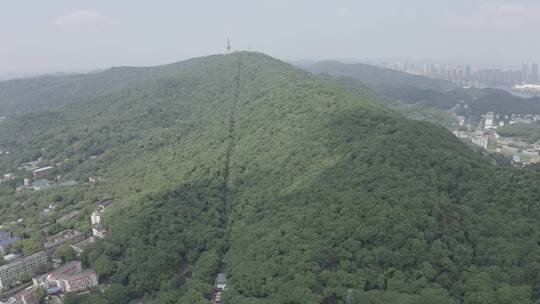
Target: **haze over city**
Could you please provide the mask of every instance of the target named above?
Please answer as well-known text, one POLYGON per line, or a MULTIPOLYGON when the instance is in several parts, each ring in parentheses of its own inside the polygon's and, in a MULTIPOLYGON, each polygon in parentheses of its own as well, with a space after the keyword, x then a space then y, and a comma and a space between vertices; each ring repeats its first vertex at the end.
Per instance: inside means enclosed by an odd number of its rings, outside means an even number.
POLYGON ((0 3, 0 74, 13 74, 84 71, 123 65, 156 65, 224 51, 226 38, 230 36, 233 49, 261 51, 285 60, 305 60, 334 59, 356 61, 395 58, 403 58, 425 62, 467 64, 486 67, 506 67, 519 69, 522 62, 540 62, 540 40, 535 37, 540 26, 540 4, 536 1, 524 0, 506 1, 468 0, 446 1, 417 0, 407 1, 388 0, 378 1, 287 1, 283 0, 269 1, 160 1, 149 7, 146 1, 26 1, 7 0, 0 3))

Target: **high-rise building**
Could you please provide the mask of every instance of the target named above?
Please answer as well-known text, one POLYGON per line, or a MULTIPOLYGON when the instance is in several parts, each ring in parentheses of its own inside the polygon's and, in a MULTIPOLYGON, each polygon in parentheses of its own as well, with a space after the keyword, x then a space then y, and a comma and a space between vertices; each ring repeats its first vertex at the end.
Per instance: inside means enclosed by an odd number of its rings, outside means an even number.
POLYGON ((532 65, 531 74, 531 82, 535 84, 536 84, 540 83, 540 77, 538 68, 538 64, 537 63, 533 63, 532 65))
POLYGON ((528 73, 528 65, 527 63, 523 63, 522 65, 521 78, 521 82, 523 83, 527 83, 529 79, 528 78, 529 74, 528 73))

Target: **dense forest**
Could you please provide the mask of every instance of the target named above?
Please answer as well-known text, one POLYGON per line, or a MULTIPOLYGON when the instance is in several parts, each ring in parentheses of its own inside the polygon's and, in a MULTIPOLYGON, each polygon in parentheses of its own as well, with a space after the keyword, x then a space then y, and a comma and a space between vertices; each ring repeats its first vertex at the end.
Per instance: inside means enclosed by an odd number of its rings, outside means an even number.
MULTIPOLYGON (((157 72, 133 86, 97 89, 90 98, 84 93, 59 108, 10 116, 0 124, 0 146, 12 152, 0 155, 0 168, 11 171, 18 163, 42 157, 54 164, 61 162, 64 176, 82 181, 93 175, 103 176, 102 184, 78 187, 80 203, 110 196, 115 202, 104 220, 109 234, 84 255, 84 263, 94 268, 108 288, 80 296, 66 295, 65 303, 208 303, 215 274, 221 270, 229 276, 229 289, 225 294, 225 303, 262 304, 355 303, 451 303, 482 304, 538 303, 540 299, 540 176, 537 171, 496 164, 491 157, 472 150, 439 125, 408 119, 383 103, 378 91, 328 80, 259 53, 237 52, 227 55, 210 56, 150 70, 157 72)), ((7 187, 5 195, 13 200, 21 199, 7 187)), ((135 78, 129 72, 122 77, 135 78)))

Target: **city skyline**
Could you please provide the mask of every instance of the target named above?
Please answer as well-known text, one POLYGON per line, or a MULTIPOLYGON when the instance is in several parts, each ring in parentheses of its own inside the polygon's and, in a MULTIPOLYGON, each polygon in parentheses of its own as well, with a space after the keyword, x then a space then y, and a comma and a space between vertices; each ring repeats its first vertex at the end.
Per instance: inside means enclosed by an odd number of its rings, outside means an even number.
POLYGON ((397 61, 399 62, 378 62, 373 64, 383 67, 401 71, 407 73, 448 80, 462 86, 475 86, 512 87, 518 85, 540 85, 540 75, 538 67, 538 63, 521 63, 521 69, 512 69, 490 68, 475 67, 469 64, 447 64, 435 63, 413 64, 397 61))

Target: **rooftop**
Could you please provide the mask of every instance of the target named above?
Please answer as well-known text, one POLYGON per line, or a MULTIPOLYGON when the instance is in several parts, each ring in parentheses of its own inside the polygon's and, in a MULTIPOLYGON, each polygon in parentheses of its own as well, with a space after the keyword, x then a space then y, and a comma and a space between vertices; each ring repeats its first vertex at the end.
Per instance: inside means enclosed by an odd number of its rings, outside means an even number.
POLYGON ((75 251, 79 252, 79 253, 84 251, 90 246, 95 243, 95 239, 91 237, 87 239, 72 245, 70 246, 75 249, 75 251))
POLYGON ((35 173, 37 173, 45 171, 52 169, 54 168, 52 166, 48 166, 46 167, 45 167, 34 170, 35 173))
POLYGON ((51 183, 50 181, 43 179, 39 179, 41 180, 34 181, 32 184, 33 187, 49 187, 51 183))
POLYGON ((70 180, 63 182, 58 185, 60 186, 73 186, 78 185, 78 182, 74 180, 70 180))
POLYGON ((71 279, 75 279, 82 278, 90 276, 96 276, 96 274, 92 269, 88 269, 81 272, 73 274, 67 275, 62 276, 61 278, 69 280, 71 279))
POLYGON ((50 247, 60 243, 68 239, 70 239, 80 235, 83 235, 79 232, 74 230, 66 230, 54 235, 47 238, 47 242, 45 243, 45 247, 50 247))
POLYGON ((219 284, 226 284, 227 282, 226 274, 224 273, 219 273, 217 276, 216 283, 219 284))
POLYGON ((48 274, 48 277, 54 278, 59 276, 64 275, 78 271, 77 269, 82 269, 82 266, 80 261, 73 261, 65 264, 59 267, 48 274))

